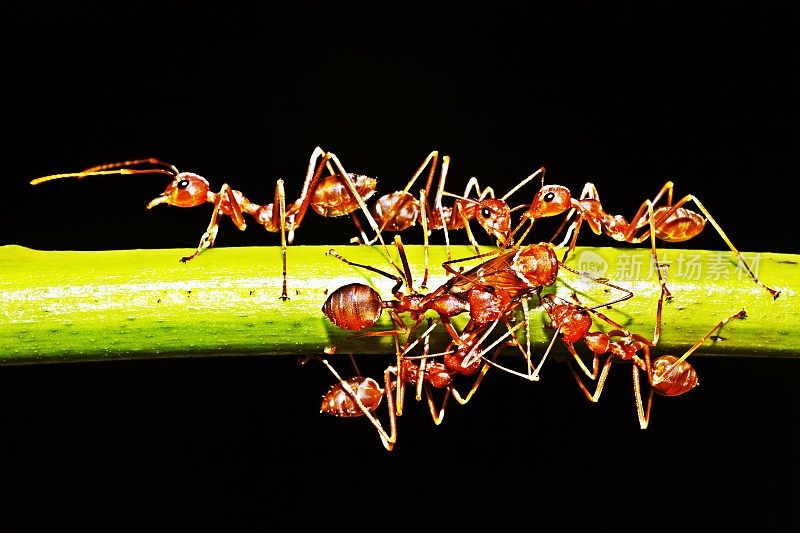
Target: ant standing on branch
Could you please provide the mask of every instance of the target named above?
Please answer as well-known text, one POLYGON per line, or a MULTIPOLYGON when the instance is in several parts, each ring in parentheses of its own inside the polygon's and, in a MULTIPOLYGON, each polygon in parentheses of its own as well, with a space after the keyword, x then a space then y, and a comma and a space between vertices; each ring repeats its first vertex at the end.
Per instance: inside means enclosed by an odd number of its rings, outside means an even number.
POLYGON ((303 187, 299 198, 287 206, 283 179, 277 180, 272 203, 260 204, 252 202, 239 191, 224 183, 218 192, 213 192, 208 181, 200 175, 189 172, 181 172, 173 165, 154 158, 126 161, 95 166, 80 172, 49 175, 32 180, 30 184, 35 185, 62 178, 83 178, 89 176, 108 175, 162 174, 173 178, 162 194, 147 203, 147 210, 161 203, 179 207, 194 207, 207 203, 214 204, 209 224, 196 249, 193 253, 180 259, 184 264, 215 244, 221 217, 228 216, 240 231, 244 231, 246 227, 245 214, 253 218, 270 233, 280 232, 283 264, 281 299, 288 300, 287 281, 287 245, 292 244, 295 231, 300 227, 309 207, 323 217, 336 217, 351 215, 360 229, 354 211, 361 209, 384 248, 388 252, 377 225, 364 202, 376 192, 376 179, 364 175, 347 173, 335 154, 316 147, 310 158, 303 187), (330 173, 323 177, 326 167, 330 173))

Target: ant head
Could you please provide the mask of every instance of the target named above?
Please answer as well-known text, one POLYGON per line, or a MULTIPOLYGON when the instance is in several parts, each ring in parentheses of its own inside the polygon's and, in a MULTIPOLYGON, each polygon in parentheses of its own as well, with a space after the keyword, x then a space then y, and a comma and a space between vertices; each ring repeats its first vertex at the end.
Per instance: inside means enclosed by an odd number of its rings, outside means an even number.
POLYGON ((147 210, 159 204, 164 203, 180 207, 192 207, 203 204, 208 200, 209 184, 205 178, 196 174, 187 172, 181 172, 175 176, 173 181, 170 183, 162 194, 151 201, 147 205, 147 210))
POLYGON ((490 198, 481 201, 477 204, 476 209, 475 218, 488 234, 496 238, 499 244, 503 245, 508 238, 510 231, 510 208, 506 202, 499 199, 490 198))
POLYGON ((570 191, 566 187, 559 185, 545 185, 538 191, 533 200, 529 209, 522 217, 535 219, 559 215, 572 207, 572 200, 570 191))

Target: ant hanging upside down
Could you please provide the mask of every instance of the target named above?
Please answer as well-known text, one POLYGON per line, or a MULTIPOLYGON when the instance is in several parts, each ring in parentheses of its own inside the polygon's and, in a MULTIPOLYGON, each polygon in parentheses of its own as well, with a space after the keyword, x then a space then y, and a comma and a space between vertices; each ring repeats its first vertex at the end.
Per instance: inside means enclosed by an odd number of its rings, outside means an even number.
POLYGON ((670 397, 684 394, 698 385, 699 381, 696 371, 686 359, 731 320, 746 318, 747 314, 742 310, 724 318, 679 357, 665 354, 651 359, 651 349, 655 348, 656 342, 630 332, 614 321, 590 307, 584 307, 574 294, 571 302, 549 295, 541 301, 550 319, 550 325, 573 356, 573 360, 568 360, 571 372, 581 390, 589 401, 598 402, 612 364, 616 361, 626 361, 632 363, 633 392, 640 428, 645 430, 649 425, 652 402, 655 394, 670 397), (573 345, 579 341, 583 342, 592 354, 592 371, 588 370, 573 345), (593 324, 592 315, 610 325, 613 329, 606 331, 589 331, 593 324), (650 386, 646 406, 643 400, 640 385, 640 372, 644 374, 650 386), (596 381, 595 391, 591 393, 574 367, 575 363, 587 377, 596 381), (600 357, 605 355, 606 359, 600 371, 600 357))

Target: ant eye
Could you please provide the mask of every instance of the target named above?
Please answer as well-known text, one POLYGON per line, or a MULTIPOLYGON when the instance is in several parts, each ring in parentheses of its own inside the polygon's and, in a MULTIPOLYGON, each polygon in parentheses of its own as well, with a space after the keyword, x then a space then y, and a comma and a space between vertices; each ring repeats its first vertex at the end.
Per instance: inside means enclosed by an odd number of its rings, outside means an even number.
POLYGON ((480 212, 481 216, 485 218, 487 218, 489 217, 491 213, 489 209, 487 208, 482 208, 480 212))
POLYGON ((177 185, 178 188, 180 189, 184 189, 188 187, 189 185, 189 180, 185 179, 179 181, 177 185))
POLYGON ((555 198, 555 193, 551 192, 549 192, 545 194, 543 198, 545 202, 550 202, 554 200, 555 198))

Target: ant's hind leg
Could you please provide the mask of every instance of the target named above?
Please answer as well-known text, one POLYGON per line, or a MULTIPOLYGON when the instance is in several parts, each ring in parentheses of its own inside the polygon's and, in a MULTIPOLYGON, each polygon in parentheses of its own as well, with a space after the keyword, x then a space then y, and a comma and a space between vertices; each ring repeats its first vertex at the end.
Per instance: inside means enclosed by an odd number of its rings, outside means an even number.
POLYGON ((738 261, 745 269, 754 282, 761 286, 771 294, 774 300, 780 295, 780 291, 770 287, 761 282, 745 260, 741 253, 735 247, 722 229, 699 200, 693 195, 688 195, 675 204, 674 209, 691 200, 695 203, 711 225, 713 226, 720 236, 728 246, 732 253, 736 256, 738 261))

